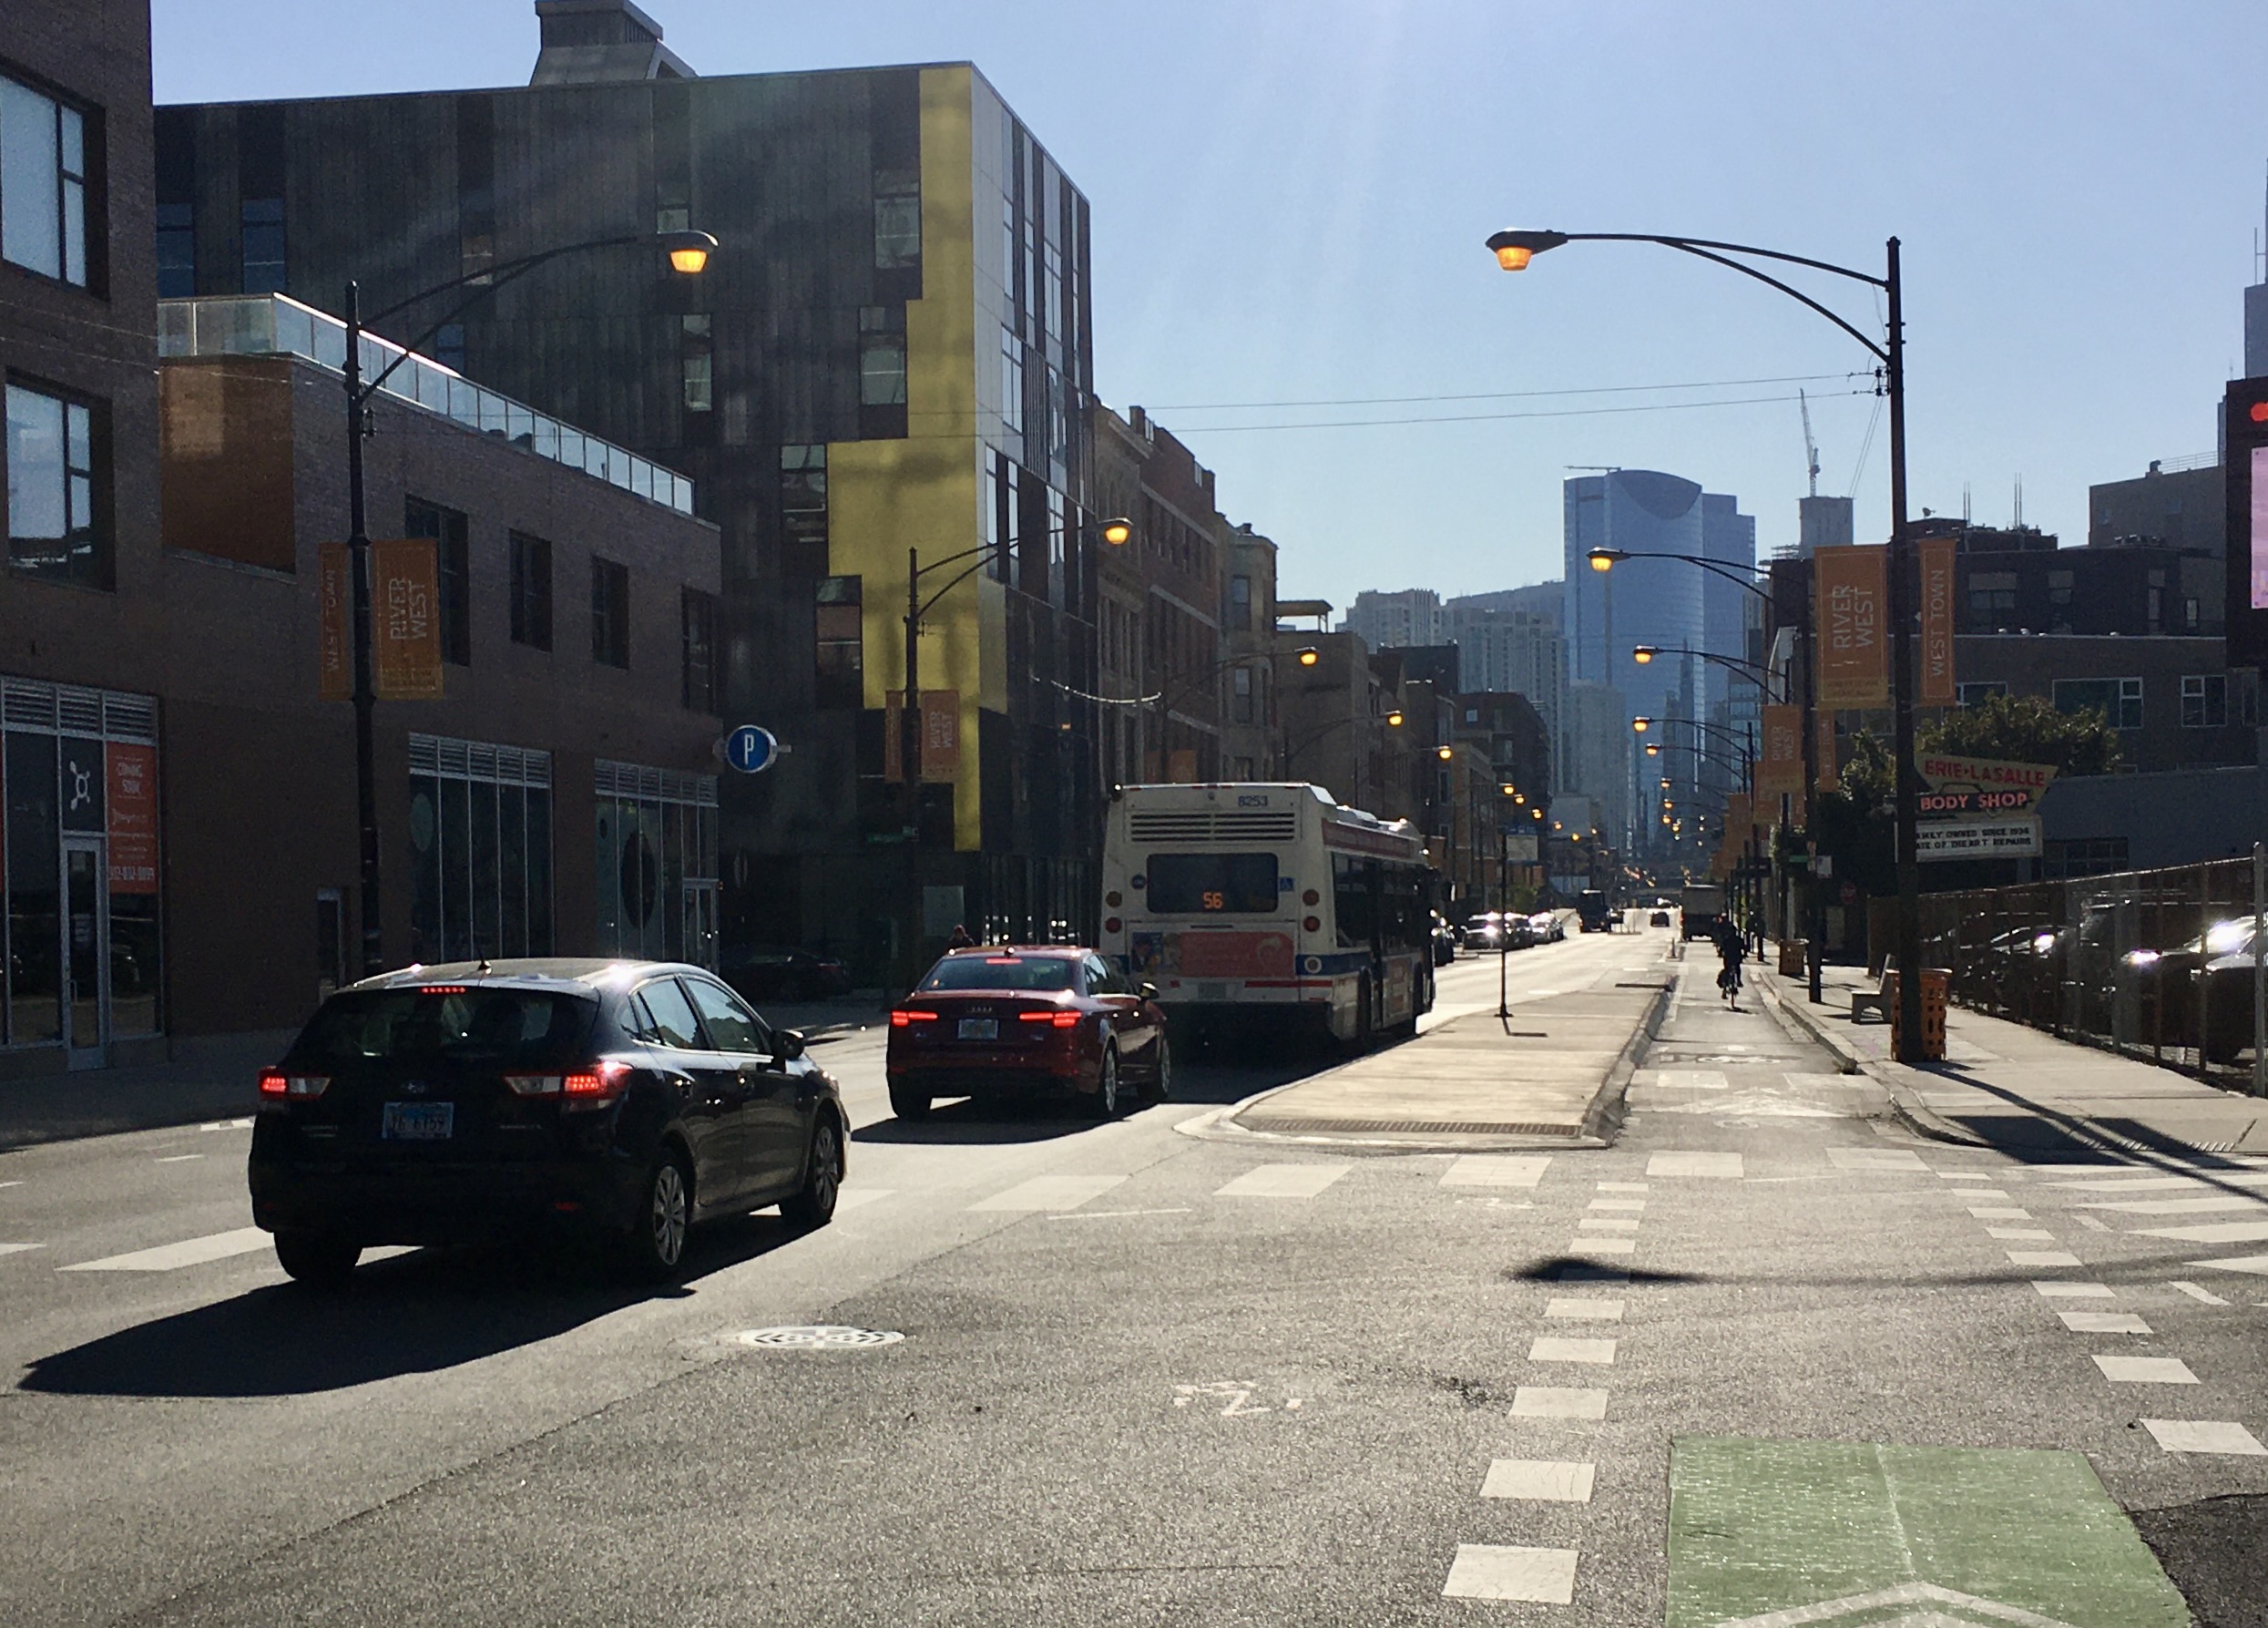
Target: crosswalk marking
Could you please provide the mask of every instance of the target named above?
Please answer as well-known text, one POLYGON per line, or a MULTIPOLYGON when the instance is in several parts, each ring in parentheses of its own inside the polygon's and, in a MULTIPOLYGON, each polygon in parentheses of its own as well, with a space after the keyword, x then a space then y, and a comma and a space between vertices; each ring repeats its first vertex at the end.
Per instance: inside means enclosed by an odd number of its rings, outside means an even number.
POLYGON ((1936 1172, 1942 1180, 1962 1182, 1992 1182, 2007 1179, 2005 1174, 1998 1172, 1939 1170, 1936 1172))
POLYGON ((1650 1183, 1635 1182, 1601 1182, 1596 1184, 1599 1192, 1626 1193, 1650 1192, 1650 1183))
POLYGON ((1918 1154, 1909 1150, 1838 1147, 1830 1147, 1826 1151, 1831 1162, 1838 1169, 1862 1172, 1928 1171, 1918 1154))
POLYGON ((2195 1385, 2200 1382, 2181 1358, 2151 1357, 2098 1354, 2091 1357, 2107 1379, 2114 1383, 2195 1385))
POLYGON ((1609 1392, 1603 1389, 1525 1386, 1516 1387, 1511 1417, 1599 1420, 1604 1419, 1609 1392))
POLYGON ((2268 1254, 2252 1255, 2191 1261, 2184 1264, 2194 1266, 2256 1275, 2268 1275, 2268 1254))
POLYGON ((1528 1356, 1530 1361, 1578 1363, 1606 1366, 1614 1363, 1617 1342, 1611 1338, 1576 1338, 1561 1336, 1539 1336, 1533 1340, 1528 1356))
POLYGON ((2216 1171, 2209 1177, 2198 1175, 2135 1175, 2106 1179, 2089 1179, 2056 1182, 2051 1185, 2073 1190, 2118 1193, 2161 1192, 2215 1186, 2268 1187, 2268 1172, 2216 1171))
POLYGON ((1595 1481, 1595 1465, 1588 1462, 1492 1459, 1482 1490, 1483 1497, 1527 1500, 1590 1503, 1595 1481))
POLYGON ((2151 1335, 2153 1331, 2142 1318, 2130 1313, 2077 1311, 2065 1310, 2057 1314, 2068 1330, 2079 1333, 2151 1335))
POLYGON ((2182 1294, 2202 1303, 2215 1305, 2227 1305, 2228 1301, 2193 1283, 2181 1280, 2171 1280, 2169 1285, 2182 1294))
POLYGON ((1632 1238, 1605 1235, 1585 1234, 1573 1241, 1569 1246, 1570 1252, 1578 1252, 1595 1254, 1634 1254, 1636 1239, 1632 1238))
POLYGON ((1578 1555, 1577 1551, 1460 1543, 1442 1594, 1447 1597, 1563 1604, 1571 1604, 1578 1555))
POLYGON ((1647 1170, 1648 1176, 1682 1176, 1739 1180, 1743 1178, 1744 1169, 1742 1154, 1736 1152, 1682 1151, 1679 1152, 1657 1152, 1650 1155, 1647 1170))
POLYGON ((1646 1201, 1641 1199, 1619 1199, 1594 1198, 1588 1203, 1587 1209, 1604 1212, 1642 1212, 1646 1206, 1646 1201))
POLYGON ((2010 1242, 2050 1242, 2054 1236, 2049 1231, 2035 1228, 1992 1226, 1986 1229, 1987 1234, 1995 1239, 2010 1242))
POLYGON ((271 1234, 259 1227, 248 1227, 57 1268, 66 1272, 99 1271, 157 1272, 176 1270, 265 1249, 271 1244, 271 1234))
POLYGON ((2046 1250, 2008 1250, 2005 1253, 2011 1265, 2031 1268, 2056 1267, 2077 1267, 2081 1264, 2076 1255, 2066 1251, 2046 1250))
POLYGON ((1633 1232, 1640 1226, 1640 1219, 1635 1216, 1586 1215, 1578 1218, 1578 1228, 1609 1232, 1633 1232))
POLYGON ((2084 1210, 2097 1210, 2132 1214, 2155 1215, 2171 1215, 2239 1212, 2258 1213, 2268 1198, 2253 1198, 2242 1195, 2215 1195, 2217 1196, 2139 1201, 2086 1201, 2075 1207, 2084 1210))
POLYGON ((1325 1163, 1303 1163, 1283 1162, 1262 1164, 1217 1189, 1214 1196, 1231 1197, 1304 1198, 1315 1197, 1343 1176, 1352 1166, 1346 1162, 1325 1163))
POLYGON ((2166 1452, 2244 1456, 2268 1456, 2268 1447, 2264 1447, 2242 1424, 2228 1421, 2168 1420, 2144 1418, 2140 1421, 2166 1452))
POLYGON ((2028 1211, 2018 1206, 1969 1203, 1967 1207, 1973 1218, 1991 1220, 2031 1220, 2031 1215, 2028 1211))
POLYGON ((2139 1235, 2167 1238, 2179 1241, 2209 1244, 2249 1243, 2268 1240, 2268 1222, 2213 1224, 2181 1227, 2137 1229, 2139 1235))
POLYGON ((0 1181, 0 1188, 7 1188, 24 1184, 20 1180, 10 1180, 6 1181, 0 1181))
POLYGON ((1439 1182, 1442 1186, 1499 1186, 1535 1189, 1551 1161, 1551 1154, 1528 1156, 1501 1155, 1461 1155, 1454 1158, 1439 1182))
POLYGON ((45 1246, 41 1244, 27 1243, 0 1243, 0 1255, 34 1251, 45 1246))
POLYGON ((2053 1280, 2034 1280, 2032 1285, 2041 1296, 2054 1298, 2114 1298, 2114 1291, 2101 1283, 2053 1280))
POLYGON ((1031 1178, 967 1207, 973 1212, 1009 1212, 1021 1213, 1075 1210, 1128 1180, 1125 1175, 1049 1175, 1031 1178))
POLYGON ((1626 1305, 1624 1301, 1580 1297, 1553 1297, 1548 1303, 1544 1316, 1556 1319, 1622 1321, 1626 1305))

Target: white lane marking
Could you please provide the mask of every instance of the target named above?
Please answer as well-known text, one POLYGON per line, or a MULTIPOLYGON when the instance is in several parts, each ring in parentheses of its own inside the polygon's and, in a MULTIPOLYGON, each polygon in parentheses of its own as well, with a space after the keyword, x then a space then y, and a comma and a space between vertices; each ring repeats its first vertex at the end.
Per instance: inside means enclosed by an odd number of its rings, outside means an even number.
POLYGON ((207 1132, 237 1129, 250 1129, 254 1122, 250 1117, 231 1120, 204 1123, 198 1126, 200 1131, 207 1132))
POLYGON ((1602 1182, 1597 1183, 1598 1192, 1606 1193, 1650 1193, 1650 1184, 1646 1183, 1629 1182, 1602 1182))
POLYGON ((2114 1193, 2161 1192, 2220 1186, 2268 1187, 2268 1173, 2217 1171, 2209 1178, 2202 1175, 2136 1175, 2112 1179, 2067 1181, 2051 1183, 2058 1187, 2074 1190, 2114 1193))
POLYGON ((2114 1291, 2101 1283, 2048 1280, 2035 1280, 2032 1285, 2041 1296, 2054 1298, 2115 1298, 2114 1291))
POLYGON ((2010 1264, 2015 1266, 2033 1268, 2052 1267, 2077 1267, 2081 1264, 2076 1255, 2065 1251, 2042 1250, 2009 1250, 2005 1252, 2010 1264))
POLYGON ((1658 1152, 1650 1155, 1647 1169, 1648 1176, 1681 1176, 1741 1180, 1744 1174, 1743 1156, 1739 1152, 1658 1152))
POLYGON ((1800 1101, 1765 1090, 1748 1090, 1719 1099, 1707 1099, 1678 1103, 1650 1102, 1645 1111, 1654 1112, 1746 1117, 1841 1118, 1835 1111, 1800 1101))
POLYGON ((838 1191, 837 1213, 852 1210, 892 1196, 894 1189, 863 1188, 844 1188, 838 1191))
POLYGON ((2091 1357, 2107 1380, 2116 1383, 2193 1385, 2200 1381, 2180 1358, 2099 1355, 2091 1357))
POLYGON ((1943 1190, 1961 1203, 1972 1204, 1985 1203, 2010 1203, 2009 1195, 2005 1190, 1995 1188, 1963 1188, 1943 1190))
POLYGON ((2169 1286, 2201 1303, 2215 1305, 2228 1305, 2228 1301, 2194 1283, 2183 1280, 2171 1280, 2169 1286))
POLYGON ((1326 1163, 1303 1163, 1283 1162, 1262 1164, 1217 1189, 1214 1197, 1311 1198, 1324 1191, 1343 1176, 1352 1166, 1348 1162, 1326 1163))
POLYGON ((1165 1214, 1191 1213, 1193 1209, 1190 1205, 1150 1209, 1135 1209, 1098 1212, 1089 1211, 1069 1212, 1048 1215, 1047 1220, 1119 1218, 1165 1214))
POLYGON ((2031 1220, 2029 1213, 2021 1207, 2006 1204, 1981 1203, 1971 1202, 1965 1206, 1972 1216, 1978 1219, 2031 1220))
POLYGON ((46 1247, 42 1244, 24 1243, 0 1243, 0 1255, 33 1251, 46 1247))
POLYGON ((1936 1173, 1943 1180, 1964 1182, 1992 1182, 2005 1179, 2001 1172, 1938 1170, 1936 1173))
POLYGON ((176 1162, 202 1160, 205 1156, 200 1153, 190 1153, 159 1157, 154 1161, 158 1162, 176 1162))
POLYGON ((1711 1091, 1722 1091, 1731 1089, 1728 1076, 1722 1070, 1675 1069, 1658 1069, 1646 1071, 1652 1077, 1638 1083, 1666 1089, 1711 1091))
POLYGON ((1481 1490, 1482 1497, 1541 1501, 1589 1503, 1595 1481, 1595 1464, 1585 1462, 1493 1459, 1481 1490))
POLYGON ((1563 1604, 1571 1604, 1578 1554, 1578 1551, 1460 1543, 1442 1592, 1446 1597, 1563 1604))
POLYGON ((2268 1254, 2246 1256, 2228 1257, 2186 1262, 2190 1265, 2268 1276, 2268 1254))
POLYGON ((1528 1356, 1529 1361, 1578 1363, 1606 1366, 1614 1363, 1617 1341, 1611 1338, 1576 1338, 1561 1336, 1539 1336, 1533 1340, 1528 1356))
POLYGON ((2154 1332, 2144 1320, 2134 1314, 2119 1312, 2069 1311, 2057 1313, 2066 1328, 2076 1333, 2150 1335, 2154 1332))
POLYGON ((1992 1226, 1986 1229, 1988 1235, 1997 1240, 2008 1242, 2051 1242, 2054 1235, 2047 1230, 2032 1228, 1992 1226))
POLYGON ((1553 1157, 1547 1154, 1535 1156, 1464 1155, 1455 1157, 1438 1184, 1450 1187, 1502 1187, 1536 1188, 1553 1157))
POLYGON ((1572 1241, 1568 1247, 1571 1254, 1634 1254, 1636 1242, 1635 1238, 1585 1234, 1572 1241))
POLYGON ((2161 1449, 2171 1452, 2244 1456, 2268 1456, 2267 1449, 2242 1424, 2229 1421, 2168 1420, 2144 1418, 2139 1421, 2148 1429, 2161 1449))
POLYGON ((1594 1211, 1625 1213, 1637 1213, 1645 1210, 1647 1201, 1640 1199, 1615 1199, 1595 1198, 1587 1203, 1587 1209, 1594 1211))
POLYGON ((1928 1171, 1918 1154, 1909 1150, 1842 1147, 1830 1147, 1826 1151, 1831 1162, 1838 1169, 1866 1172, 1882 1172, 1928 1171))
POLYGON ((2082 1226, 2093 1231, 2109 1233, 2113 1230, 2108 1224, 2097 1217, 2082 1213, 2075 1216, 2076 1221, 2082 1226))
POLYGON ((57 1268, 66 1272, 93 1271, 156 1272, 176 1270, 268 1248, 271 1235, 259 1227, 248 1227, 57 1268))
POLYGON ((2114 1212, 2127 1214, 2168 1215, 2241 1212, 2258 1213, 2268 1197, 2255 1198, 2237 1194, 2142 1201, 2086 1201, 2075 1207, 2084 1210, 2114 1212))
POLYGON ((24 1184, 21 1180, 9 1180, 7 1181, 0 1181, 0 1188, 7 1188, 24 1184))
POLYGON ((1510 1416, 1514 1417, 1603 1420, 1609 1394, 1607 1390, 1548 1387, 1517 1386, 1510 1416))
POLYGON ((2268 1239, 2268 1222, 2213 1224, 2181 1227, 2137 1229, 2138 1235, 2160 1237, 2180 1241, 2212 1244, 2254 1243, 2268 1239))
POLYGON ((386 1245, 366 1248, 360 1258, 360 1264, 367 1265, 378 1262, 419 1253, 420 1246, 404 1245, 386 1245))
POLYGON ((1552 1297, 1548 1303, 1544 1316, 1556 1319, 1622 1321, 1625 1311, 1624 1301, 1578 1297, 1552 1297))
POLYGON ((1640 1224, 1640 1218, 1628 1216, 1600 1215, 1586 1215, 1578 1217, 1578 1227, 1605 1232, 1635 1232, 1640 1224))
POLYGON ((1076 1176, 1070 1175, 1035 1176, 967 1207, 972 1212, 1027 1212, 1075 1210, 1128 1180, 1124 1175, 1076 1176))

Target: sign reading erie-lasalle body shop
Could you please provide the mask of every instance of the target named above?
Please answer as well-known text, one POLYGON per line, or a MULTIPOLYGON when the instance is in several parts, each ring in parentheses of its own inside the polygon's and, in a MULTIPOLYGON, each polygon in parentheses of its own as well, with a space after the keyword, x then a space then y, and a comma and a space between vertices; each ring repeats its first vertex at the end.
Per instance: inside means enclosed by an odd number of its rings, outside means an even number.
POLYGON ((1916 768, 1928 787, 1920 799, 1921 822, 1917 829, 1916 858, 1925 860, 2037 856, 2041 851, 2040 797, 2057 772, 2053 766, 1925 752, 1917 757, 1916 768))

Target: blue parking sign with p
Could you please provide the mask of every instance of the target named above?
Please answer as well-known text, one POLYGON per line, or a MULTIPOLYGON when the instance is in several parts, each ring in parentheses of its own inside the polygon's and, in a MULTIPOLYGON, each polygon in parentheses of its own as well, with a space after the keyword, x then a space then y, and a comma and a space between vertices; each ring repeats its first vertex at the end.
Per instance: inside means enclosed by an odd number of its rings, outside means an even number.
POLYGON ((779 753, 778 741, 769 731, 755 725, 737 726, 726 738, 724 756, 729 764, 737 771, 747 773, 761 773, 773 765, 779 753))

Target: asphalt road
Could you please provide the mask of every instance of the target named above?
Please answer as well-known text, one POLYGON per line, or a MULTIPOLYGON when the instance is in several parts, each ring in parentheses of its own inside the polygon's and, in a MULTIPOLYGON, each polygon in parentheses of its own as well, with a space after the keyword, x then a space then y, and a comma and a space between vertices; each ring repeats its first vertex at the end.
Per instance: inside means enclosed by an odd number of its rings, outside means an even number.
MULTIPOLYGON (((920 1128, 889 1120, 876 1031, 823 1045, 857 1124, 845 1208, 831 1228, 798 1236, 764 1213, 710 1234, 682 1291, 634 1295, 574 1266, 512 1257, 408 1252, 365 1266, 342 1298, 289 1286, 248 1224, 241 1125, 104 1138, 0 1154, 0 1623, 1720 1623, 1772 1581, 1732 1577, 1693 1521, 1673 1535, 1670 1498, 1768 1511, 1795 1505, 1815 1465, 1696 1456, 1725 1438, 1923 1449, 2068 1450, 2138 1522, 2208 1624, 2254 1624, 2268 1457, 2166 1450, 2144 1418, 2267 1429, 2261 1276, 2198 1277, 2161 1214, 2097 1206, 2220 1199, 2207 1224, 2268 1213, 2249 1169, 2059 1171, 1905 1138, 1875 1093, 1761 1012, 1718 1009, 1702 968, 1651 1051, 1617 1146, 1484 1160, 1233 1146, 1174 1127, 1318 1065, 1185 1067, 1176 1101, 1098 1127, 1067 1111, 1011 1118, 948 1106, 920 1128), (813 1323, 899 1334, 898 1341, 814 1352, 749 1346, 742 1331, 813 1323), (2174 1358, 2194 1385, 2112 1379, 2096 1356, 2174 1358), (2058 1316, 2073 1307, 2143 1320, 2149 1334, 2079 1331, 2058 1316), (2073 1267, 2020 1265, 2010 1252, 2069 1252, 2073 1267)), ((2065 1554, 2069 1491, 2017 1498, 1990 1529, 2055 1572, 2057 1622, 2169 1622, 2109 1537, 2098 1584, 2065 1554)), ((1660 964, 1666 934, 1576 937, 1510 957, 1516 996, 1660 964)), ((1943 1586, 2022 1605, 2028 1579, 1908 1541, 1940 1565, 1943 1586)), ((1494 1007, 1497 967, 1490 957, 1445 970, 1439 1016, 1494 1007)), ((1824 1539, 1759 1516, 1751 1548, 1804 1560, 1824 1539)))

